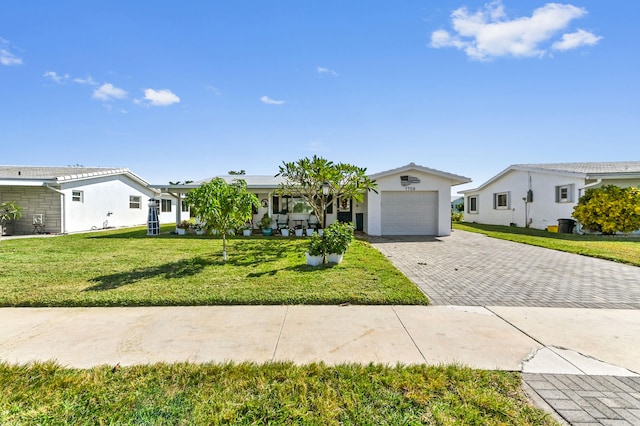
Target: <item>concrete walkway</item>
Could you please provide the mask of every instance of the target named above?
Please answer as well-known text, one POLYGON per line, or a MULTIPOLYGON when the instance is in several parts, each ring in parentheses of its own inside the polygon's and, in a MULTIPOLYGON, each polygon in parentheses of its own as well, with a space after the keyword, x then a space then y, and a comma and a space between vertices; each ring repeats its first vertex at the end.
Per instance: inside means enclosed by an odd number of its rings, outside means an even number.
POLYGON ((221 306, 214 307, 72 308, 0 308, 0 359, 13 363, 54 359, 63 365, 82 368, 103 364, 127 365, 160 362, 291 361, 302 363, 321 361, 331 364, 348 362, 393 364, 400 363, 458 363, 481 369, 494 369, 556 374, 598 374, 631 376, 640 371, 640 310, 571 310, 550 308, 419 306, 221 306))

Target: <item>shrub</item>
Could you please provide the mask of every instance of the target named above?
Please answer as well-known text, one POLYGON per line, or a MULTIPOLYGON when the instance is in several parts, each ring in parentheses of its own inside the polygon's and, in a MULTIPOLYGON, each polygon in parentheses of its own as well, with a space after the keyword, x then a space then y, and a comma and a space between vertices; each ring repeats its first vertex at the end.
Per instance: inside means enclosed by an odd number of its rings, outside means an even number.
POLYGON ((464 215, 462 212, 452 212, 452 220, 455 222, 462 222, 464 215))
POLYGON ((324 235, 323 237, 325 241, 327 253, 335 253, 340 254, 345 252, 352 241, 354 237, 354 228, 351 223, 343 222, 335 222, 324 230, 324 235))
POLYGON ((574 207, 572 216, 586 229, 607 234, 614 234, 618 232, 628 233, 640 229, 640 189, 632 187, 623 188, 613 185, 608 185, 598 188, 590 188, 579 200, 578 205, 574 207))

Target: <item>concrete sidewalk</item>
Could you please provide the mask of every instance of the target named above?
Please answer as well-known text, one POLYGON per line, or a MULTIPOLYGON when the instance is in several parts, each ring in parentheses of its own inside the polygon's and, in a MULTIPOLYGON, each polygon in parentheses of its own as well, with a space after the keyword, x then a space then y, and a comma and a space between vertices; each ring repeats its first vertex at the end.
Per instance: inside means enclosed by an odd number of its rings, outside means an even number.
POLYGON ((0 360, 20 364, 53 359, 65 366, 87 368, 102 364, 134 365, 159 362, 292 361, 297 363, 324 362, 330 364, 348 362, 397 364, 425 363, 429 364, 458 363, 476 368, 520 371, 534 373, 632 376, 640 371, 640 310, 576 309, 502 307, 404 306, 220 306, 214 307, 71 308, 1 308, 0 314, 0 360))

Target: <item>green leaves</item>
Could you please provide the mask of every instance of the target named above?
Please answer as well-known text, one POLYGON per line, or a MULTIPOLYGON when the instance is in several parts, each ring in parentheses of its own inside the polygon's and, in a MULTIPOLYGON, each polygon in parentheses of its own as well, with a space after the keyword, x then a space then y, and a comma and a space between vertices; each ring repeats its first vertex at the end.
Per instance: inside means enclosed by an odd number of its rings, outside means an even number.
POLYGON ((194 213, 205 223, 207 228, 216 230, 223 236, 223 257, 226 261, 226 236, 228 232, 240 229, 252 218, 252 209, 258 207, 259 202, 256 196, 247 190, 246 182, 241 179, 233 180, 230 184, 221 178, 215 178, 185 195, 185 200, 191 207, 194 213))
POLYGON ((640 229, 640 189, 632 187, 623 188, 613 185, 607 185, 599 188, 591 188, 586 191, 585 195, 580 198, 578 205, 574 208, 573 217, 581 223, 584 228, 605 234, 614 234, 618 232, 628 233, 640 229))
POLYGON ((312 159, 304 158, 294 162, 284 162, 279 168, 279 173, 275 176, 283 176, 287 181, 281 184, 280 193, 284 195, 305 198, 313 210, 320 223, 323 223, 324 212, 323 205, 323 185, 329 184, 330 203, 339 198, 351 198, 357 201, 362 201, 367 191, 376 191, 377 185, 366 174, 366 168, 361 168, 347 163, 336 163, 314 155, 312 159))

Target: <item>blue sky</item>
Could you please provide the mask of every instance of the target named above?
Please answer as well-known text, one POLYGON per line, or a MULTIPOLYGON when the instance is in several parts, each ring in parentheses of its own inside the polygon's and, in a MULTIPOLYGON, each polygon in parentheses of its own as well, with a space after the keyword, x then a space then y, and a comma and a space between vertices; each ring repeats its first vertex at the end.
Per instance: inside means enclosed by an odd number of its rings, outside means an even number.
POLYGON ((558 3, 525 0, 481 1, 470 0, 416 1, 183 1, 95 1, 31 2, 7 0, 0 5, 0 135, 2 164, 62 166, 70 165, 127 167, 151 183, 200 179, 244 168, 248 174, 275 174, 280 163, 318 154, 334 161, 360 165, 373 173, 413 163, 473 178, 474 182, 454 190, 477 186, 513 163, 640 160, 640 31, 637 24, 640 2, 580 0, 558 3))

